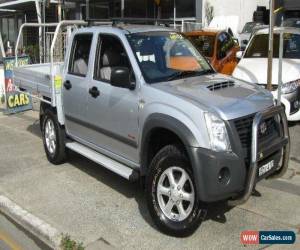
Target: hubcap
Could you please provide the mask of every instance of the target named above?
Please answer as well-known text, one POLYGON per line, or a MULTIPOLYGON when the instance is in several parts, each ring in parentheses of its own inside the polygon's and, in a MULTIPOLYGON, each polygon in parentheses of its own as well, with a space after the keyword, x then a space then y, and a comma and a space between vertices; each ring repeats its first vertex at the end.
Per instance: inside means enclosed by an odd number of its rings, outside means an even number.
POLYGON ((50 119, 49 118, 46 122, 45 127, 45 140, 47 148, 50 154, 54 154, 56 149, 56 137, 54 124, 52 120, 50 119))
POLYGON ((158 182, 157 191, 157 197, 159 205, 164 215, 171 220, 176 221, 183 221, 189 216, 192 211, 194 204, 195 198, 195 194, 193 184, 191 179, 188 173, 183 169, 179 167, 173 167, 166 169, 160 177, 158 182))

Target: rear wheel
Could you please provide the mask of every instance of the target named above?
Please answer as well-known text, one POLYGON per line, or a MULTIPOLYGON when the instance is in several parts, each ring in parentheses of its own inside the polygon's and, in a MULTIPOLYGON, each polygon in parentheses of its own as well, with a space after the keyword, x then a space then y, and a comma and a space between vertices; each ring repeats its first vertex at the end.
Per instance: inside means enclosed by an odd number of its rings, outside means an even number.
POLYGON ((160 150, 153 160, 150 166, 150 172, 147 178, 147 182, 146 186, 147 192, 147 202, 151 216, 160 230, 167 234, 180 237, 188 236, 196 230, 201 220, 201 214, 200 203, 197 198, 196 189, 190 165, 183 151, 177 145, 169 145, 160 150))
POLYGON ((65 143, 65 131, 60 125, 55 114, 54 115, 52 111, 46 110, 43 116, 42 125, 43 142, 45 151, 48 159, 51 163, 56 164, 60 164, 64 162, 66 158, 65 143))

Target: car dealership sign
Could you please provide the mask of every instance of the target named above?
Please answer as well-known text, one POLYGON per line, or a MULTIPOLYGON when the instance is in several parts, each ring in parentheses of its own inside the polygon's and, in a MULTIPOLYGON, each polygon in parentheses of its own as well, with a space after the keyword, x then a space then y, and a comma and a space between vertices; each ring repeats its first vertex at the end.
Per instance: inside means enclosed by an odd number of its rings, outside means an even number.
MULTIPOLYGON (((32 106, 31 97, 26 94, 18 92, 13 84, 13 68, 15 65, 15 57, 6 57, 8 58, 4 58, 4 84, 6 100, 6 112, 7 114, 16 113, 32 109, 32 106)), ((18 64, 19 66, 26 65, 29 63, 29 57, 27 56, 22 56, 18 58, 18 64)))

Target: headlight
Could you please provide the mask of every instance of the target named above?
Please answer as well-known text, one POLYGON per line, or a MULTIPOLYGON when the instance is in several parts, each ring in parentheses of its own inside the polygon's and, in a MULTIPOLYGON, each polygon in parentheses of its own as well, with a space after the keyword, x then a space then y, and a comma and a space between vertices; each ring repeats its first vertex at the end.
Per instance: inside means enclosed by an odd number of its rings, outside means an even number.
POLYGON ((204 113, 205 119, 210 141, 211 149, 215 151, 231 151, 231 148, 227 131, 224 121, 215 115, 211 113, 204 113))
POLYGON ((288 94, 293 92, 297 90, 296 89, 300 86, 300 79, 298 80, 289 82, 282 85, 282 93, 284 94, 288 94))

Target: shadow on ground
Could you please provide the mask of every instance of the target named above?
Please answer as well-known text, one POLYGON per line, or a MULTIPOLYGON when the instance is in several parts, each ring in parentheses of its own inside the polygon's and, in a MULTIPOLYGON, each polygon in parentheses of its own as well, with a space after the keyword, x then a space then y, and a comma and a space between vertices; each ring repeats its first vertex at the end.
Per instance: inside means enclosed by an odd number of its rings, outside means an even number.
MULTIPOLYGON (((148 211, 143 187, 141 183, 137 182, 133 183, 128 181, 108 170, 104 168, 84 157, 74 152, 69 152, 68 163, 92 177, 98 181, 112 188, 126 197, 130 199, 135 199, 138 205, 140 214, 143 218, 152 228, 157 229, 152 220, 148 211)), ((232 209, 227 204, 227 202, 222 202, 212 203, 208 205, 204 205, 202 216, 202 222, 207 220, 211 220, 215 221, 219 223, 226 223, 226 218, 225 214, 232 209)), ((38 120, 37 120, 32 124, 27 127, 27 131, 36 136, 41 138, 40 126, 38 120)), ((21 119, 24 119, 23 115, 21 119)))

